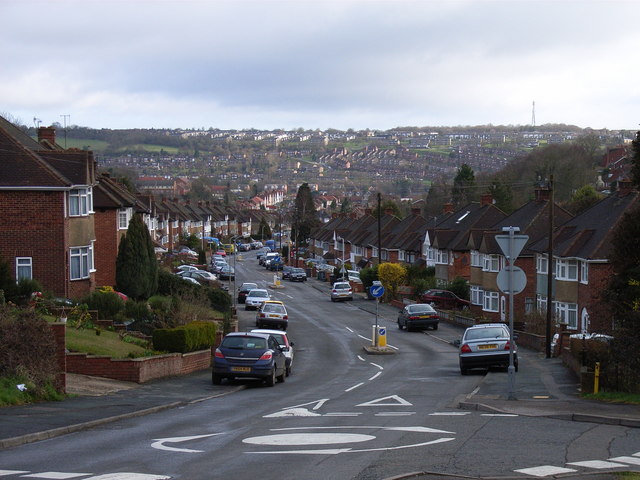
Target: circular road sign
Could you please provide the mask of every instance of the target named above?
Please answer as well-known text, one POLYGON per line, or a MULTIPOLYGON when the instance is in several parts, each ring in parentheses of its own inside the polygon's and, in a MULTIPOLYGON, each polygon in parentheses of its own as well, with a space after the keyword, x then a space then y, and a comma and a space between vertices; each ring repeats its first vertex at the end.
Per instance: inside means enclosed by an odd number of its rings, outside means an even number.
POLYGON ((514 266, 507 266, 497 274, 497 287, 503 292, 509 294, 509 293, 518 294, 523 291, 527 283, 526 275, 520 267, 514 266), (510 274, 512 275, 513 287, 513 293, 509 289, 509 278, 510 274))
POLYGON ((379 297, 383 296, 385 291, 383 286, 381 285, 372 285, 369 290, 371 295, 375 298, 379 298, 379 297))

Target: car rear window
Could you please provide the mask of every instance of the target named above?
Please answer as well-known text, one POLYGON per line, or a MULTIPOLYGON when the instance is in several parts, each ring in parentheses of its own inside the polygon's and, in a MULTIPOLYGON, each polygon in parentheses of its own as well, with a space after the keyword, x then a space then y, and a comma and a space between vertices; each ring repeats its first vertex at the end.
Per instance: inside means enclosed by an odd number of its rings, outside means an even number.
POLYGON ((492 338, 504 338, 508 336, 508 334, 506 330, 500 327, 492 327, 488 328, 473 329, 468 331, 466 335, 467 340, 485 339, 492 338))
POLYGON ((268 297, 268 293, 263 291, 250 291, 249 294, 249 296, 254 297, 268 297))
POLYGON ((429 305, 413 305, 408 307, 408 309, 407 309, 409 313, 423 313, 425 312, 432 313, 436 311, 429 305))
POLYGON ((223 340, 222 346, 226 348, 243 349, 267 349, 267 344, 266 339, 259 337, 245 337, 235 336, 233 337, 228 337, 223 340))
POLYGON ((267 304, 263 305, 263 312, 272 313, 284 313, 285 310, 283 306, 278 304, 267 304))

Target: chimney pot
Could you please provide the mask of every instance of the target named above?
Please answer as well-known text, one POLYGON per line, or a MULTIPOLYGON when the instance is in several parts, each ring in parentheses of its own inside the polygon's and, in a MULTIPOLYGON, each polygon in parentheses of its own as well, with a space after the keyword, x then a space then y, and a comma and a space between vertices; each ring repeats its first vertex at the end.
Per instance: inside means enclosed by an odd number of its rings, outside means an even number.
POLYGON ((56 139, 55 127, 51 126, 47 127, 39 127, 38 132, 38 142, 41 143, 46 140, 52 145, 55 145, 56 139))

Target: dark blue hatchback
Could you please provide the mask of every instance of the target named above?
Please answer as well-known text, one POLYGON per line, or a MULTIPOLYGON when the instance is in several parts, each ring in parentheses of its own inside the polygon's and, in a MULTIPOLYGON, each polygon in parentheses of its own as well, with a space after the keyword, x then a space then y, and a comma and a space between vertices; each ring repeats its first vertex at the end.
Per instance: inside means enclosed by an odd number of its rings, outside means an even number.
POLYGON ((226 335, 215 352, 213 360, 212 383, 216 385, 221 384, 222 379, 232 380, 236 378, 256 378, 264 380, 268 386, 273 386, 277 382, 284 382, 286 374, 286 358, 283 349, 272 335, 252 332, 234 332, 226 335))

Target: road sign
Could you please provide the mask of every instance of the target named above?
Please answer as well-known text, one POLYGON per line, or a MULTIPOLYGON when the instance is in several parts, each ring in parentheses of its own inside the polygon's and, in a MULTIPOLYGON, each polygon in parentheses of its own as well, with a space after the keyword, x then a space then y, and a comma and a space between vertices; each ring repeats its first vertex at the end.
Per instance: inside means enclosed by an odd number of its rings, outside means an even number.
POLYGON ((381 285, 372 285, 369 290, 372 297, 377 298, 383 296, 385 291, 383 286, 381 285))
POLYGON ((517 258, 529 239, 529 235, 513 235, 513 251, 510 251, 510 235, 496 235, 495 238, 503 253, 506 258, 515 260, 517 258))
POLYGON ((496 279, 498 288, 503 292, 508 294, 510 293, 517 294, 523 291, 527 283, 526 275, 520 267, 514 266, 507 266, 499 272, 496 279), (513 292, 510 292, 509 287, 509 277, 510 273, 512 274, 513 292))

